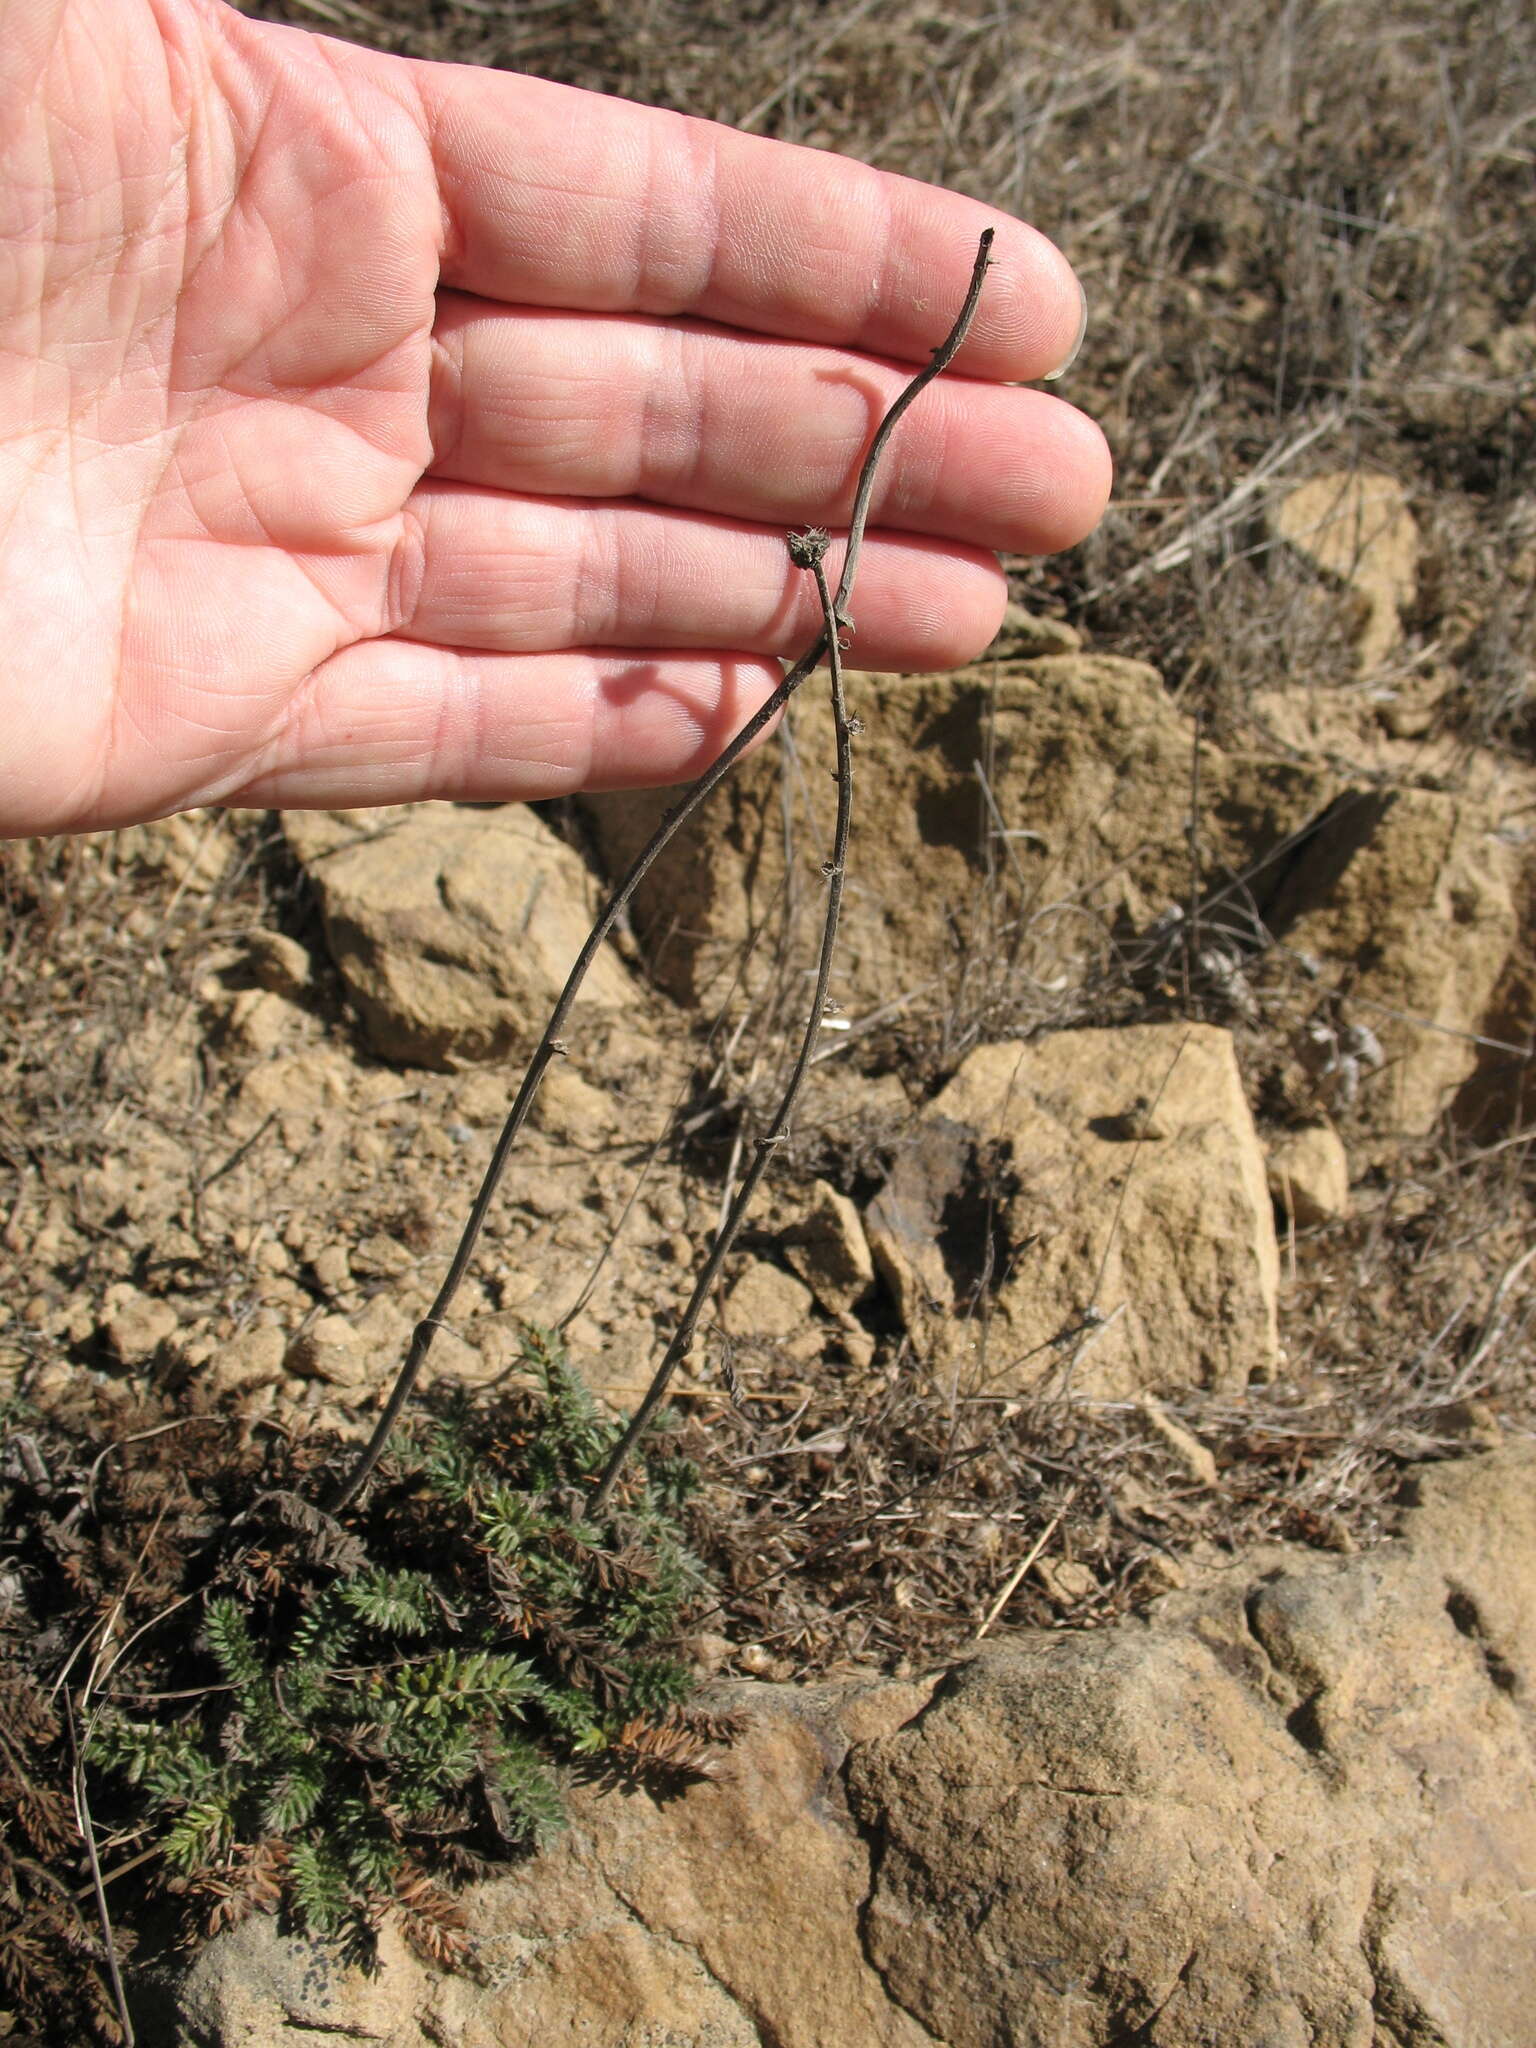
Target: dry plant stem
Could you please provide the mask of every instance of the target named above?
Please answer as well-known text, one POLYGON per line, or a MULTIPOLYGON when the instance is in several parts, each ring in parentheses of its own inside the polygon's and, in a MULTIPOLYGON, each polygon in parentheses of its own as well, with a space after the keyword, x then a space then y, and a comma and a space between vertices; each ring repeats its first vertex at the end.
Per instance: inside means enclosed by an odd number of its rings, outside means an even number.
POLYGON ((822 633, 730 743, 664 819, 601 910, 579 954, 527 1068, 489 1164, 444 1281, 426 1317, 417 1323, 407 1355, 372 1435, 347 1477, 325 1498, 325 1511, 335 1514, 355 1498, 377 1464, 418 1377, 438 1328, 444 1323, 471 1262, 492 1201, 551 1061, 565 1050, 561 1034, 589 968, 640 883, 671 838, 713 792, 752 741, 775 719, 836 639, 837 627, 853 624, 847 611, 879 463, 899 418, 923 388, 946 369, 964 340, 980 297, 994 231, 988 228, 981 236, 966 299, 951 330, 926 367, 916 375, 893 402, 877 430, 860 473, 848 533, 842 575, 822 633))
POLYGON ((816 982, 800 1048, 770 1129, 755 1141, 753 1158, 732 1201, 663 1358, 643 1398, 605 1468, 589 1510, 595 1516, 603 1511, 623 1464, 662 1401, 677 1367, 690 1349, 700 1317, 776 1147, 786 1139, 794 1107, 802 1089, 826 1012, 843 893, 852 806, 852 734, 846 708, 837 624, 822 559, 826 543, 825 533, 799 537, 807 553, 797 555, 814 573, 826 625, 837 755, 837 805, 832 856, 826 865, 828 888, 816 982))
POLYGON ((65 1715, 72 1755, 71 1780, 77 1826, 86 1850, 91 1877, 91 1891, 96 1907, 111 1991, 126 2048, 135 2048, 136 2037, 128 2007, 117 1955, 117 1945, 108 1909, 86 1784, 83 1750, 77 1736, 73 1703, 67 1690, 64 1695, 65 1715))

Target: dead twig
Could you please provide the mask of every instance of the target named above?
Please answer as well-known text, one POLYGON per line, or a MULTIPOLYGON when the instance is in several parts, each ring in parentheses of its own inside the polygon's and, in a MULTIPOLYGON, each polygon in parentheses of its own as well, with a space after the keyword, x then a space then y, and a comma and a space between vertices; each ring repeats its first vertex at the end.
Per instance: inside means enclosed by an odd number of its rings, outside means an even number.
POLYGON ((698 1320, 770 1161, 773 1150, 787 1138, 793 1110, 804 1083, 827 1008, 843 892, 852 803, 852 723, 848 718, 844 694, 838 620, 823 564, 829 537, 823 529, 812 529, 789 538, 790 558, 813 573, 822 607, 829 658, 837 753, 837 808, 832 856, 824 867, 828 888, 816 984, 797 1057, 769 1130, 756 1140, 753 1158, 730 1205, 671 1340, 646 1393, 606 1465, 591 1505, 594 1516, 603 1510, 623 1464, 662 1401, 678 1364, 690 1349, 698 1320))
POLYGON ((975 312, 988 263, 993 229, 983 231, 966 300, 951 330, 930 361, 897 396, 881 421, 861 470, 850 521, 841 579, 821 634, 674 809, 669 811, 601 910, 584 943, 524 1075, 442 1285, 428 1313, 417 1325, 406 1357, 367 1445, 341 1483, 325 1499, 326 1510, 334 1514, 354 1499, 377 1464, 467 1272, 508 1161, 552 1060, 566 1050, 561 1034, 589 968, 641 882, 670 839, 711 794, 750 745, 778 715, 836 640, 839 627, 852 629, 847 602, 853 586, 878 467, 896 423, 923 388, 946 369, 962 343, 975 312))
POLYGON ((71 1696, 66 1688, 64 1695, 65 1714, 71 1749, 71 1782, 77 1825, 86 1851, 108 1975, 118 2019, 127 2048, 133 2048, 136 2040, 118 1962, 116 1940, 108 1910, 87 1790, 83 1747, 78 1739, 71 1696))

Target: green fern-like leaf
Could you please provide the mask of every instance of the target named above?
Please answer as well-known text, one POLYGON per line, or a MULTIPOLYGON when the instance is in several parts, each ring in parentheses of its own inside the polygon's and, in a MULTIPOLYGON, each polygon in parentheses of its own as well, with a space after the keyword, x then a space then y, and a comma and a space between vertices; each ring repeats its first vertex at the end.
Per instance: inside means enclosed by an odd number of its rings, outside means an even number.
POLYGON ((547 1720, 574 1752, 581 1754, 595 1753, 606 1746, 607 1738, 593 1710, 589 1695, 573 1689, 553 1686, 542 1688, 539 1695, 539 1704, 547 1720))
POLYGON ((531 1493, 498 1482, 486 1490, 476 1515, 483 1539, 498 1555, 510 1559, 548 1534, 549 1519, 539 1510, 531 1493))
POLYGON ((647 1465, 648 1491, 656 1508, 669 1515, 678 1513, 698 1491, 702 1482, 701 1471, 693 1459, 679 1456, 652 1456, 647 1465))
POLYGON ((417 1454, 418 1469, 437 1494, 447 1501, 459 1505, 471 1503, 484 1476, 478 1459, 465 1437, 466 1410, 460 1408, 449 1415, 439 1418, 417 1454))
POLYGON ((165 1859, 177 1869, 189 1874, 205 1869, 234 1839, 233 1819, 226 1803, 218 1799, 210 1799, 189 1805, 166 1833, 161 1844, 165 1859))
POLYGON ((601 1469, 620 1432, 620 1426, 602 1418, 586 1380, 567 1363, 562 1347, 545 1332, 535 1333, 533 1362, 543 1383, 547 1404, 529 1455, 530 1475, 536 1486, 549 1488, 593 1476, 601 1469))
POLYGON ((312 1818, 325 1793, 326 1779, 324 1764, 317 1756, 282 1771, 268 1789, 262 1808, 262 1821, 265 1832, 286 1836, 301 1828, 312 1818))
POLYGON ((239 1602, 231 1596, 223 1596, 209 1601, 203 1627, 204 1637, 226 1680, 239 1691, 260 1682, 263 1672, 262 1656, 251 1635, 245 1614, 239 1602))
POLYGON ((307 1840, 292 1844, 288 1866, 289 1885, 295 1915, 306 1932, 323 1936, 339 1933, 347 1922, 351 1905, 345 1867, 339 1855, 322 1845, 307 1840))
POLYGON ((462 1870, 547 1840, 563 1823, 558 1764, 621 1744, 635 1716, 660 1717, 691 1690, 691 1672, 664 1650, 707 1580, 684 1541, 677 1511, 698 1486, 688 1459, 654 1453, 600 1525, 584 1518, 591 1483, 621 1428, 567 1363, 556 1338, 530 1332, 526 1356, 543 1390, 494 1400, 462 1398, 416 1416, 382 1465, 371 1496, 316 1543, 301 1494, 281 1494, 283 1531, 269 1541, 277 1572, 252 1571, 249 1601, 222 1594, 207 1601, 200 1640, 224 1682, 205 1699, 169 1689, 212 1675, 206 1661, 168 1680, 163 1721, 102 1715, 89 1759, 135 1792, 145 1817, 167 1834, 168 1868, 188 1877, 223 1868, 240 1845, 265 1844, 295 1921, 316 1938, 364 1939, 439 1854, 462 1870))
POLYGON ((392 1572, 376 1568, 341 1584, 336 1591, 341 1602, 368 1625, 401 1636, 426 1635, 441 1618, 441 1611, 434 1598, 432 1580, 423 1572, 407 1570, 392 1572))
POLYGON ((493 1770, 495 1788, 500 1796, 499 1813, 513 1840, 520 1840, 534 1847, 544 1847, 565 1825, 564 1804, 557 1779, 532 1745, 514 1738, 507 1743, 493 1770))
POLYGON ((348 1611, 344 1595, 349 1582, 343 1581, 316 1599, 295 1626, 289 1644, 288 1655, 293 1666, 319 1673, 327 1672, 347 1658, 358 1634, 359 1622, 357 1615, 348 1611))
POLYGON ((637 1660, 629 1668, 629 1681, 625 1694, 625 1708, 632 1713, 655 1714, 686 1699, 694 1688, 694 1675, 688 1667, 673 1657, 656 1656, 637 1660))
POLYGON ((462 1652, 450 1648, 379 1681, 375 1695, 381 1718, 439 1717, 469 1707, 489 1707, 501 1712, 513 1709, 538 1695, 538 1679, 533 1664, 522 1658, 486 1651, 462 1652))
POLYGON ((404 1862, 403 1850, 365 1809, 359 1811, 355 1819, 343 1821, 337 1831, 339 1839, 344 1842, 346 1869, 353 1883, 362 1892, 389 1893, 404 1862))

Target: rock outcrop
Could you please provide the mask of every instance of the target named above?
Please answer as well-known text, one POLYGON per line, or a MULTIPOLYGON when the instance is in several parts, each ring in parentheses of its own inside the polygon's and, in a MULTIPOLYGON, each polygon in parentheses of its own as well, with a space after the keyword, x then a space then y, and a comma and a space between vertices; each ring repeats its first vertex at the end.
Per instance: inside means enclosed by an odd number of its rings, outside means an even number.
POLYGON ((987 1045, 968 1055, 868 1213, 872 1249, 923 1356, 941 1356, 969 1390, 1012 1391, 1067 1379, 1078 1391, 1115 1399, 1147 1387, 1240 1386, 1276 1367, 1278 1258, 1264 1161, 1228 1032, 1200 1024, 1060 1032, 1032 1043, 987 1045))
POLYGON ((1164 2048, 1528 2048, 1530 1958, 1536 1947, 1536 1451, 1528 1444, 1418 1473, 1398 1538, 1344 1559, 1279 1546, 1227 1563, 1144 1618, 1088 1634, 1027 1633, 988 1642, 935 1685, 862 1681, 808 1688, 738 1685, 727 1696, 751 1721, 718 1777, 665 1800, 575 1788, 571 1828, 553 1850, 467 1896, 480 1959, 476 1975, 439 1976, 386 1934, 379 1974, 333 1969, 259 1917, 210 1944, 182 1974, 140 1987, 147 2037, 180 2048, 273 2048, 310 2033, 415 2048, 453 2038, 469 2048, 537 2048, 566 2039, 597 2048, 935 2048, 1088 2048, 1131 2039, 1164 2048))
MULTIPOLYGON (((1315 1002, 1371 1032, 1383 1058, 1347 1102, 1323 1101, 1377 1134, 1428 1132, 1478 1068, 1478 1034, 1524 1035, 1510 964, 1519 946, 1524 852, 1505 815, 1529 802, 1496 782, 1462 794, 1356 774, 1340 759, 1231 751, 1203 738, 1146 664, 1078 652, 999 663, 953 676, 855 677, 850 687, 865 728, 857 747, 858 790, 835 993, 852 1013, 879 1011, 919 990, 946 989, 959 1002, 1006 959, 1018 1002, 1058 986, 1082 987, 1111 955, 1140 988, 1180 990, 1191 981, 1242 1010, 1246 970, 1277 942, 1314 972, 1315 1002)), ((774 928, 793 889, 814 906, 831 819, 829 714, 814 683, 799 702, 788 799, 774 749, 746 761, 638 892, 634 914, 653 976, 685 1003, 727 986, 749 933, 774 928), (786 868, 785 802, 799 809, 786 868)), ((663 791, 588 799, 599 850, 611 873, 624 867, 672 800, 663 791)), ((759 944, 741 972, 749 989, 781 967, 774 944, 759 944)))
POLYGON ((1378 668, 1398 647, 1403 637, 1402 614, 1415 595, 1420 547, 1418 529, 1402 485, 1393 477, 1379 473, 1349 471, 1321 474, 1291 489, 1272 506, 1270 530, 1325 574, 1343 583, 1359 600, 1356 645, 1358 667, 1366 674, 1378 668))

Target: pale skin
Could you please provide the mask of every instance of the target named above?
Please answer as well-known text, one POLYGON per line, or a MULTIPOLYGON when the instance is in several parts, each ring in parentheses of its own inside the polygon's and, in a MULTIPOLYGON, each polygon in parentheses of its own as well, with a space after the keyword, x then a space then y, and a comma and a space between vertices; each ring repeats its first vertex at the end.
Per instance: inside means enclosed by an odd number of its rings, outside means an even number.
POLYGON ((927 669, 972 659, 995 633, 1006 594, 993 551, 1048 552, 1081 539, 1106 503, 1110 464, 1098 429, 1056 396, 1016 386, 1058 370, 1080 339, 1082 301, 1068 263, 1040 234, 979 204, 840 159, 515 75, 410 62, 243 18, 212 0, 0 0, 0 837, 103 829, 203 804, 358 806, 428 798, 521 799, 687 778, 704 768, 818 630, 814 590, 783 547, 786 525, 839 524, 877 415, 943 335, 963 296, 981 228, 996 226, 995 260, 970 341, 902 424, 883 470, 854 605, 857 667, 927 669))

